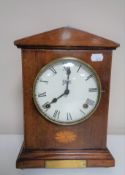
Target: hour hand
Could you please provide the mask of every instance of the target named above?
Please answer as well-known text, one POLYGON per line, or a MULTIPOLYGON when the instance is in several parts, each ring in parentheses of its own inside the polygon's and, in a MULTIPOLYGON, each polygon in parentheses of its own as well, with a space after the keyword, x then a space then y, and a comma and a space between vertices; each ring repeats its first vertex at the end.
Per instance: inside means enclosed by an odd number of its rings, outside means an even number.
POLYGON ((65 95, 69 93, 65 90, 63 94, 62 94, 56 98, 53 98, 51 102, 49 104, 49 102, 45 104, 44 103, 44 108, 50 108, 52 103, 56 103, 58 100, 59 99, 65 95))

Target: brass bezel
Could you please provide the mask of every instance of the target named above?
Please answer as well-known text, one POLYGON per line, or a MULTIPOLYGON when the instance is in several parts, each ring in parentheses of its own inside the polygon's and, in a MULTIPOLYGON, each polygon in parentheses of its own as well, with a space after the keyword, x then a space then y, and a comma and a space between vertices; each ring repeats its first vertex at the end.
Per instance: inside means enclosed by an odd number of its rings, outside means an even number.
POLYGON ((91 116, 96 110, 99 105, 101 97, 101 83, 99 77, 94 68, 87 63, 82 60, 75 57, 72 57, 69 56, 65 57, 57 58, 57 59, 52 61, 40 69, 40 70, 35 79, 33 86, 33 100, 38 111, 40 112, 41 116, 42 117, 43 117, 49 121, 56 124, 61 125, 69 126, 70 125, 74 125, 82 122, 86 120, 91 117, 91 116), (79 120, 72 122, 62 122, 56 121, 52 119, 51 119, 42 111, 37 103, 35 96, 35 86, 37 81, 39 77, 44 71, 46 69, 52 65, 60 61, 64 61, 62 60, 71 60, 79 62, 82 64, 83 64, 89 68, 94 74, 97 81, 98 89, 99 89, 98 98, 97 102, 95 106, 91 112, 83 118, 79 120))

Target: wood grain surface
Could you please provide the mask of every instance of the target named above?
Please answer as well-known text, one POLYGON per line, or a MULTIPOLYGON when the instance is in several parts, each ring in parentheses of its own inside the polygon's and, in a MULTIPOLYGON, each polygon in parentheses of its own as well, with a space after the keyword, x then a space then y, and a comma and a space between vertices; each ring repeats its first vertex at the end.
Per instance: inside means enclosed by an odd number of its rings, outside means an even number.
POLYGON ((21 151, 17 160, 17 168, 40 167, 44 167, 45 160, 52 159, 87 159, 87 166, 113 166, 115 161, 106 147, 107 133, 108 107, 109 105, 110 76, 111 71, 112 53, 112 49, 115 49, 120 45, 114 42, 92 34, 75 29, 71 28, 67 28, 63 28, 57 29, 30 37, 15 41, 16 46, 22 49, 22 65, 23 87, 24 116, 24 143, 22 151, 21 151), (38 111, 35 106, 33 100, 33 84, 36 77, 41 68, 52 61, 63 57, 75 57, 85 62, 93 67, 99 76, 101 83, 102 88, 101 95, 101 99, 98 107, 91 117, 85 121, 81 123, 71 126, 63 126, 52 123, 44 118, 38 111), (57 133, 66 133, 70 133, 70 141, 59 141, 59 134, 57 138, 57 133), (100 54, 100 52, 103 56, 103 61, 92 61, 91 58, 92 54, 100 54), (72 140, 71 137, 71 132, 72 134, 72 140))

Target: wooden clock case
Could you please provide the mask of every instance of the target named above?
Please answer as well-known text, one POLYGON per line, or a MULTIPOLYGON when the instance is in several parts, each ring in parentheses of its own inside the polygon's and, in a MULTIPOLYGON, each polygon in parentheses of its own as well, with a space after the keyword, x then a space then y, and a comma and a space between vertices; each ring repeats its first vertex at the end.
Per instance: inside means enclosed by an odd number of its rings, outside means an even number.
POLYGON ((47 161, 64 160, 85 160, 85 166, 90 167, 107 167, 114 166, 114 159, 109 151, 106 146, 107 134, 107 128, 108 112, 109 100, 110 78, 111 70, 112 54, 112 50, 116 49, 120 45, 112 41, 77 29, 66 27, 53 30, 15 41, 14 44, 19 48, 21 48, 22 54, 22 62, 23 84, 24 117, 24 141, 16 163, 16 168, 30 168, 47 167, 46 163, 47 161), (89 119, 81 123, 75 125, 69 126, 63 126, 52 123, 44 118, 37 110, 34 104, 32 96, 33 90, 33 84, 37 74, 41 68, 53 60, 68 56, 75 57, 84 61, 92 66, 95 70, 99 76, 101 83, 102 88, 100 104, 96 110, 89 119), (101 60, 92 61, 92 54, 103 54, 103 59, 101 60))

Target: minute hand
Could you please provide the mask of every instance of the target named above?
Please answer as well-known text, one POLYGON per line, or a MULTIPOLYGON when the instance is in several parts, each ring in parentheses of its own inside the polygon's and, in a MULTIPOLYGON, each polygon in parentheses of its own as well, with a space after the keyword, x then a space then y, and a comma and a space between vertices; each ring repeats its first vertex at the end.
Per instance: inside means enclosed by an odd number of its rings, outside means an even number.
POLYGON ((70 68, 67 68, 67 77, 66 86, 66 90, 65 91, 69 92, 68 85, 69 87, 69 77, 71 73, 71 72, 70 68))

